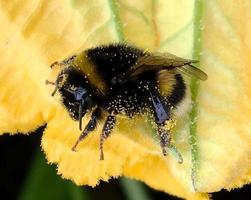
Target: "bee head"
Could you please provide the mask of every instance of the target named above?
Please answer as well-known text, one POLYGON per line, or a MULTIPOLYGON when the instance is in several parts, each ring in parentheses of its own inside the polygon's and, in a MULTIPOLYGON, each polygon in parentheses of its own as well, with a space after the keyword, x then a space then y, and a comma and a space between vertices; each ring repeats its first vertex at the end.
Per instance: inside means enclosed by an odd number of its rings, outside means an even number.
POLYGON ((92 90, 86 77, 79 70, 74 67, 68 67, 64 69, 58 74, 55 85, 56 85, 55 89, 52 94, 53 97, 58 89, 61 96, 63 103, 72 117, 75 119, 78 119, 80 115, 81 117, 85 114, 87 110, 91 110, 91 109, 94 105, 92 97, 92 90))

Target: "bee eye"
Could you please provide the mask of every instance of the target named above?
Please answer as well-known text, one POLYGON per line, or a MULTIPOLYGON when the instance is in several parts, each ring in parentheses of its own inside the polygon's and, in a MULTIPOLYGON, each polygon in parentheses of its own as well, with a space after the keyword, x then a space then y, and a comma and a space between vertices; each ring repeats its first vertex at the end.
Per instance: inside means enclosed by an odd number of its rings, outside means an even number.
POLYGON ((80 87, 79 87, 73 92, 75 97, 76 101, 78 101, 82 100, 85 95, 87 92, 86 90, 80 87))
POLYGON ((87 90, 81 87, 75 87, 71 86, 70 88, 65 88, 65 90, 71 93, 74 97, 76 101, 80 101, 83 100, 83 97, 86 96, 87 92, 87 90))

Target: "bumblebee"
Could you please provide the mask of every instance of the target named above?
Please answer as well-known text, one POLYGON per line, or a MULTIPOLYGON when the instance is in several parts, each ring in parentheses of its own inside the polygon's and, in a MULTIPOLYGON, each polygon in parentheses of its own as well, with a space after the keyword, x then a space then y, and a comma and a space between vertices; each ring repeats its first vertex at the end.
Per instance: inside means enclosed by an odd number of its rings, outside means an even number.
POLYGON ((170 144, 170 131, 165 126, 168 121, 171 120, 174 111, 185 98, 186 90, 186 85, 181 74, 191 75, 202 80, 207 80, 207 75, 202 71, 192 65, 197 61, 181 58, 169 53, 153 53, 131 46, 123 44, 110 44, 89 49, 58 62, 53 63, 51 66, 60 65, 61 69, 55 82, 46 81, 56 86, 52 94, 53 97, 58 90, 61 97, 62 103, 68 111, 73 120, 79 120, 79 128, 82 132, 74 145, 71 150, 76 151, 77 145, 95 129, 98 121, 102 119, 102 112, 107 114, 100 137, 100 160, 104 160, 103 146, 104 142, 110 135, 116 123, 116 115, 124 115, 130 118, 138 114, 151 114, 151 120, 156 126, 159 137, 163 155, 167 155, 166 149, 170 144), (82 119, 86 113, 91 113, 90 120, 82 131, 82 119))

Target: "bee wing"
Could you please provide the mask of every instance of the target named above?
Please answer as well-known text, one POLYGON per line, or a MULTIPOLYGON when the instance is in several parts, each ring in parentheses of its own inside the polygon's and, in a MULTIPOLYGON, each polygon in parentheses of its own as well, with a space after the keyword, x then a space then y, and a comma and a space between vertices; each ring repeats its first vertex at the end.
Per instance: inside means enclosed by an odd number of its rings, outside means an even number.
POLYGON ((139 57, 138 63, 139 65, 143 64, 150 65, 163 65, 166 67, 176 67, 184 65, 189 63, 193 63, 197 62, 196 60, 192 60, 181 58, 170 53, 166 53, 161 53, 147 54, 144 56, 140 58, 139 57))
POLYGON ((192 65, 192 63, 195 63, 199 61, 181 58, 169 53, 155 53, 153 54, 147 54, 139 58, 137 62, 133 68, 128 71, 128 77, 134 77, 147 71, 157 71, 166 69, 167 70, 178 69, 179 71, 180 72, 185 74, 194 76, 202 80, 206 80, 207 76, 204 72, 197 68, 192 65))
POLYGON ((207 80, 208 77, 206 73, 201 70, 190 64, 186 65, 185 65, 177 68, 177 72, 178 71, 181 73, 185 74, 189 76, 195 77, 199 79, 204 81, 207 80))

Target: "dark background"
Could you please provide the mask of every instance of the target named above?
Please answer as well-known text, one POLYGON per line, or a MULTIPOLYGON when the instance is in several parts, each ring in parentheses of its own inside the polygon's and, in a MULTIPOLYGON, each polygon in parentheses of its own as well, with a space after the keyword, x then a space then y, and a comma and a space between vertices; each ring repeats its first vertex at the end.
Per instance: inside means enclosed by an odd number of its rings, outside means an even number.
MULTIPOLYGON (((38 154, 42 155, 40 152, 40 143, 43 127, 38 129, 35 134, 31 134, 28 136, 20 134, 12 136, 6 134, 0 137, 0 195, 0 199, 8 200, 12 200, 20 199, 25 200, 34 198, 22 197, 22 191, 29 190, 24 186, 27 182, 27 178, 32 167, 35 158, 38 154)), ((85 199, 96 200, 106 199, 115 200, 128 200, 128 197, 122 182, 121 178, 119 179, 111 179, 109 183, 103 182, 97 187, 93 188, 86 186, 81 188, 88 197, 85 199)), ((230 192, 224 190, 212 194, 212 199, 218 200, 227 199, 251 199, 250 193, 251 189, 250 185, 247 185, 240 189, 236 189, 230 192)), ((162 199, 169 200, 178 200, 179 198, 174 197, 162 192, 156 191, 141 183, 142 187, 147 195, 148 200, 162 199)), ((47 165, 43 155, 41 156, 42 160, 41 161, 45 169, 49 171, 52 175, 61 185, 59 189, 62 188, 62 193, 65 183, 74 185, 68 181, 61 179, 56 173, 55 166, 47 165)), ((50 193, 47 194, 47 199, 62 199, 50 193)), ((45 182, 44 187, 47 187, 51 180, 51 177, 45 178, 49 182, 45 182)), ((72 199, 72 196, 68 198, 66 194, 64 199, 72 199)), ((56 194, 55 188, 51 188, 56 194)), ((74 199, 82 199, 80 197, 74 199)))

